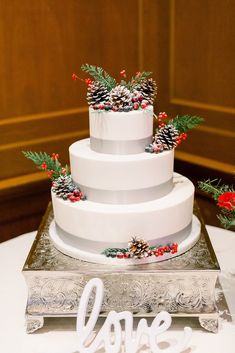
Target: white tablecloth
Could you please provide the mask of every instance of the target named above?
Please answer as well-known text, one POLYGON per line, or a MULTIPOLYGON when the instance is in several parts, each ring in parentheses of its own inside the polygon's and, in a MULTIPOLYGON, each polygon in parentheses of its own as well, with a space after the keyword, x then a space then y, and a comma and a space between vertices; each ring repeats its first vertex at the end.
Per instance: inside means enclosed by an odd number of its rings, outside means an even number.
MULTIPOLYGON (((50 318, 45 321, 45 326, 34 334, 26 334, 24 324, 24 315, 27 297, 27 290, 25 282, 21 272, 24 263, 36 233, 32 232, 0 244, 0 345, 0 353, 77 353, 77 335, 75 329, 76 320, 63 318, 50 318)), ((171 328, 161 336, 161 348, 167 347, 177 341, 181 337, 183 327, 187 325, 191 326, 193 330, 193 336, 188 349, 182 353, 235 353, 235 233, 209 226, 207 228, 222 270, 221 280, 224 287, 226 297, 232 317, 232 323, 221 318, 219 333, 215 334, 203 330, 195 319, 175 319, 171 328)), ((100 353, 104 350, 99 350, 100 353)))

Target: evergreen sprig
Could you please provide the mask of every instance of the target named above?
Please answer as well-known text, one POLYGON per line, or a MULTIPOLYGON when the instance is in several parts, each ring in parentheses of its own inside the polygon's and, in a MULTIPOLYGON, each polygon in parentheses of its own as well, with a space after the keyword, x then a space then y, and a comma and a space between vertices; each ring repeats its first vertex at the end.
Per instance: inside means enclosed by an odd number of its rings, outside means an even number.
POLYGON ((229 229, 235 226, 235 211, 228 211, 227 209, 227 214, 225 215, 226 214, 221 214, 217 215, 217 217, 219 220, 221 224, 225 229, 229 229))
POLYGON ((86 65, 82 65, 81 68, 82 70, 88 73, 98 81, 101 83, 110 91, 117 85, 116 80, 112 77, 105 71, 100 67, 97 66, 97 67, 93 65, 85 64, 86 65))
POLYGON ((50 179, 55 180, 62 174, 63 170, 64 169, 65 169, 65 174, 68 175, 69 173, 69 168, 66 164, 65 168, 62 167, 61 164, 58 159, 54 159, 49 155, 45 152, 22 151, 22 152, 26 158, 32 160, 36 165, 38 169, 48 171, 46 172, 51 172, 50 179), (45 162, 46 167, 44 169, 42 166, 45 162))
POLYGON ((126 87, 131 91, 139 84, 147 79, 152 73, 153 72, 144 71, 140 73, 135 73, 137 74, 133 77, 131 79, 128 83, 124 82, 123 82, 126 87))
POLYGON ((215 201, 218 201, 219 196, 225 192, 234 192, 234 189, 232 185, 221 184, 221 180, 216 179, 212 180, 208 179, 204 181, 199 181, 198 184, 199 189, 211 195, 215 201))
POLYGON ((205 120, 201 117, 197 116, 183 115, 185 116, 176 116, 175 118, 168 121, 168 124, 174 125, 175 127, 179 132, 179 133, 183 133, 196 127, 204 121, 205 120))

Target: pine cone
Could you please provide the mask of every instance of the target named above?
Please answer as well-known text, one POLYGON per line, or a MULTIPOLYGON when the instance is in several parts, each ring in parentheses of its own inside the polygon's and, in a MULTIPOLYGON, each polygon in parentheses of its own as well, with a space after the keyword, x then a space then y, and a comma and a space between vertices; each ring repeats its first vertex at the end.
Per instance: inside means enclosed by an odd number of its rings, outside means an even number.
POLYGON ((63 175, 61 176, 53 182, 52 190, 56 195, 57 196, 64 199, 65 200, 67 200, 69 194, 73 193, 77 188, 75 184, 74 184, 72 180, 71 175, 67 175, 63 176, 63 175))
POLYGON ((174 126, 174 125, 169 124, 164 127, 160 128, 155 137, 155 140, 157 144, 162 144, 165 150, 170 150, 177 146, 177 137, 179 136, 179 132, 178 131, 174 126))
POLYGON ((109 99, 109 93, 107 89, 103 84, 98 81, 95 81, 93 84, 88 87, 87 98, 88 104, 91 106, 97 105, 98 104, 107 102, 109 99))
POLYGON ((155 81, 151 78, 143 81, 136 87, 136 90, 140 92, 145 100, 146 100, 152 105, 156 96, 157 92, 157 86, 155 81))
POLYGON ((112 105, 113 106, 119 109, 121 108, 121 109, 125 107, 130 106, 132 102, 132 94, 125 86, 119 85, 117 86, 111 90, 110 95, 110 101, 112 105))
POLYGON ((129 247, 129 251, 132 257, 140 259, 141 258, 146 257, 148 256, 149 244, 145 241, 142 239, 138 239, 135 237, 133 237, 131 241, 128 245, 129 247))

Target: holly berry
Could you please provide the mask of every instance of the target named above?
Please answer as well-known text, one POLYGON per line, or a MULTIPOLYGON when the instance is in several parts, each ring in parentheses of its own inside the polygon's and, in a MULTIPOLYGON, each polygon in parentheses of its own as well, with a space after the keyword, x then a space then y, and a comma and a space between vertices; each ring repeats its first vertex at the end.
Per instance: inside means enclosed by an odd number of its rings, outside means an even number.
POLYGON ((93 82, 90 78, 86 78, 88 79, 85 79, 85 84, 88 86, 86 87, 90 87, 93 83, 93 82))
POLYGON ((134 110, 138 110, 139 108, 139 103, 135 102, 133 106, 133 108, 134 110))
POLYGON ((105 105, 102 103, 99 104, 99 109, 102 110, 105 108, 105 105))
POLYGON ((48 166, 47 166, 46 162, 44 162, 41 164, 41 168, 44 170, 46 170, 48 166))
POLYGON ((58 160, 59 156, 60 155, 56 153, 52 153, 51 158, 54 160, 58 160))
POLYGON ((48 171, 47 175, 50 179, 51 178, 54 172, 55 171, 51 170, 49 171, 48 171))
POLYGON ((166 119, 167 118, 167 114, 164 112, 160 112, 158 116, 158 118, 162 119, 166 119))
POLYGON ((124 258, 124 254, 122 253, 117 253, 117 258, 120 259, 124 258))
POLYGON ((120 75, 124 78, 126 78, 126 70, 122 70, 121 72, 120 70, 120 75))
POLYGON ((147 104, 143 102, 141 104, 141 108, 144 109, 146 108, 148 104, 147 104))
POLYGON ((72 80, 76 81, 78 78, 78 77, 74 72, 72 75, 72 80))
POLYGON ((124 258, 129 258, 130 257, 130 253, 129 252, 125 252, 124 254, 124 258))

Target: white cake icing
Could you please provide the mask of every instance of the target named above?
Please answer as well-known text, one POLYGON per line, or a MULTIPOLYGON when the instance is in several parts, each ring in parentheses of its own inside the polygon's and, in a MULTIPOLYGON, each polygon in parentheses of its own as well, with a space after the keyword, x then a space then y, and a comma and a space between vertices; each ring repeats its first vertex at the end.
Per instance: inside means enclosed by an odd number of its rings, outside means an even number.
POLYGON ((71 171, 74 182, 78 184, 83 192, 87 195, 88 200, 111 203, 124 203, 141 202, 155 199, 163 196, 170 192, 173 186, 172 181, 174 152, 172 150, 158 155, 152 154, 148 154, 144 152, 138 154, 122 155, 117 155, 98 153, 91 150, 89 138, 74 143, 69 148, 71 171), (107 191, 114 192, 108 194, 107 191), (99 193, 95 191, 99 190, 99 193))
MULTIPOLYGON (((52 191, 52 198, 55 222, 51 228, 51 237, 58 249, 69 255, 78 257, 84 260, 110 264, 112 259, 104 260, 105 255, 100 255, 105 248, 126 248, 128 243, 133 236, 141 237, 151 245, 164 244, 175 242, 179 244, 180 253, 186 251, 195 244, 200 234, 199 220, 192 221, 194 192, 194 186, 187 178, 175 173, 173 178, 173 162, 174 154, 173 150, 167 151, 158 154, 144 153, 144 146, 151 142, 153 130, 153 111, 151 106, 147 109, 128 112, 102 112, 89 109, 90 129, 91 139, 86 139, 76 142, 70 146, 69 153, 72 179, 86 195, 87 201, 73 202, 59 198, 52 191)), ((149 261, 159 261, 159 259, 152 256, 149 261)), ((133 259, 126 263, 126 265, 133 264, 133 259)), ((171 257, 169 253, 163 259, 171 257)), ((149 259, 143 259, 144 263, 149 259)), ((136 262, 141 263, 142 259, 136 262)))
POLYGON ((174 178, 174 186, 171 192, 166 196, 157 200, 152 201, 127 205, 120 205, 100 204, 89 201, 74 203, 60 199, 52 193, 53 206, 56 223, 66 232, 83 239, 99 242, 110 243, 110 247, 114 247, 118 243, 127 244, 131 237, 135 235, 140 236, 149 242, 154 239, 155 243, 161 242, 163 238, 170 237, 164 241, 174 241, 173 234, 181 231, 189 225, 192 219, 194 188, 192 183, 186 178, 176 174, 174 178))
POLYGON ((153 129, 153 107, 149 105, 146 110, 131 111, 127 113, 125 112, 108 112, 94 110, 90 107, 89 112, 89 120, 91 144, 92 149, 98 152, 102 153, 129 154, 140 153, 144 151, 144 147, 152 141, 153 129))

